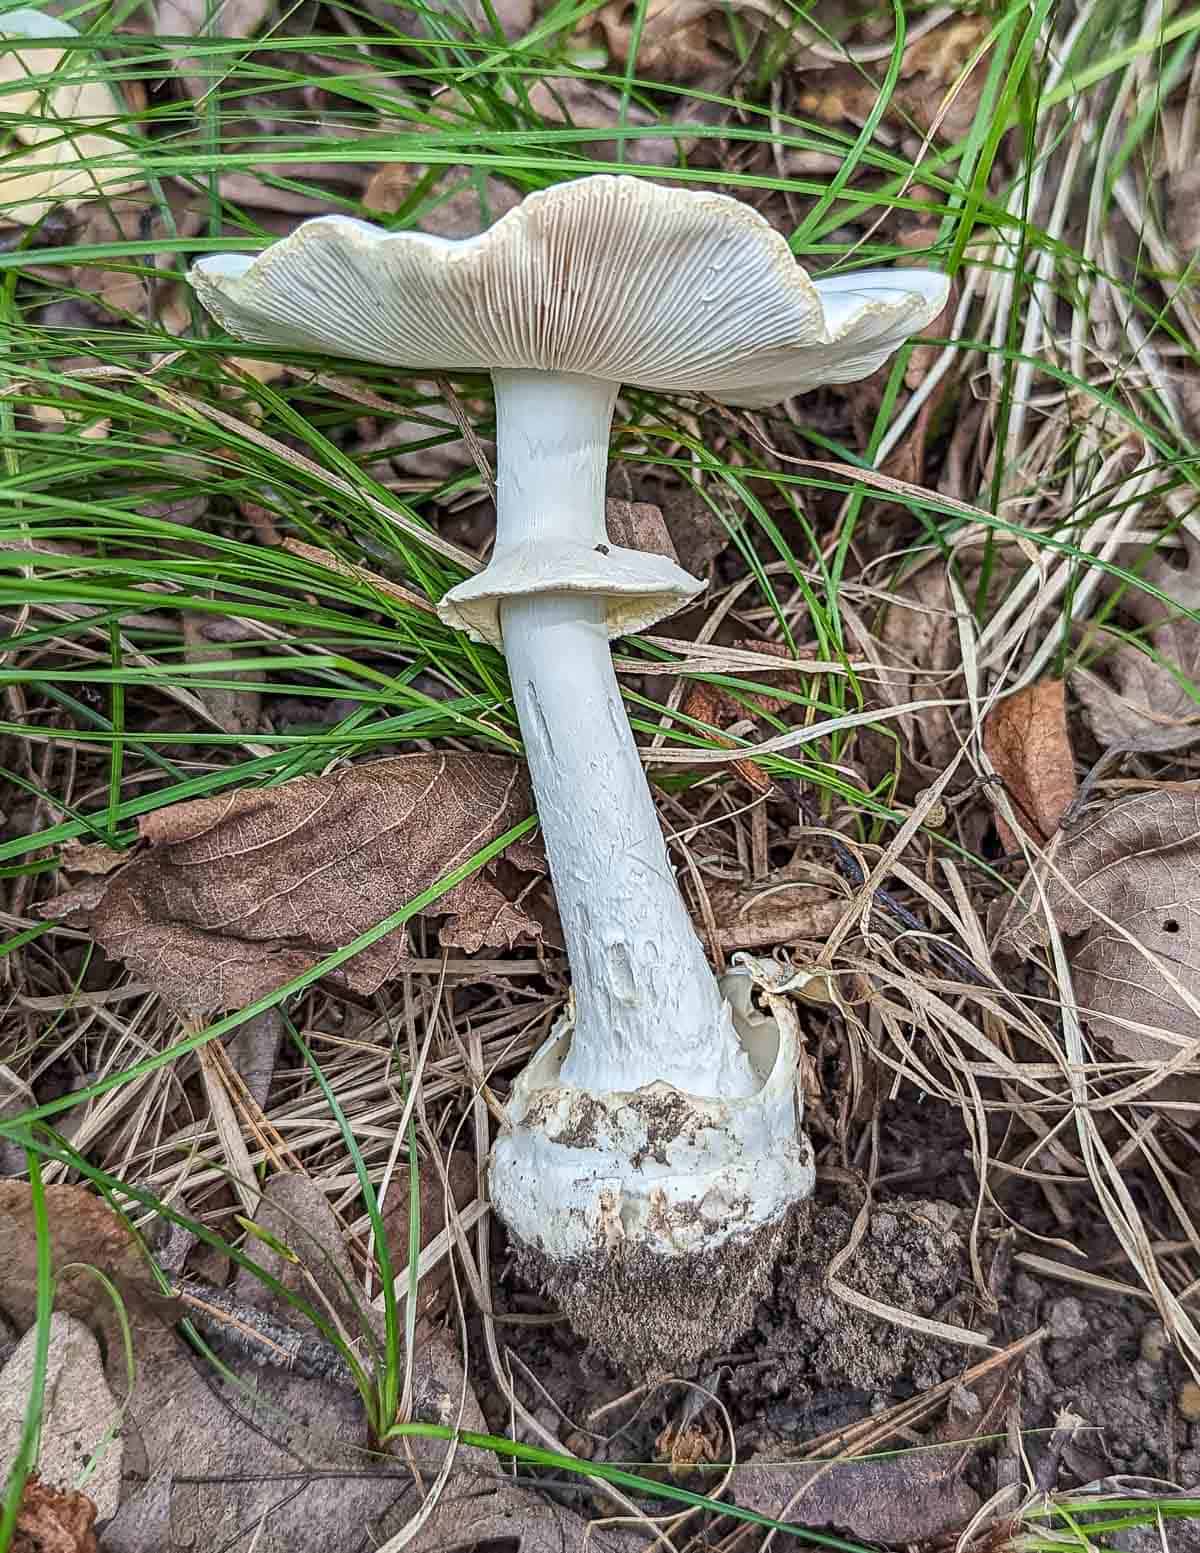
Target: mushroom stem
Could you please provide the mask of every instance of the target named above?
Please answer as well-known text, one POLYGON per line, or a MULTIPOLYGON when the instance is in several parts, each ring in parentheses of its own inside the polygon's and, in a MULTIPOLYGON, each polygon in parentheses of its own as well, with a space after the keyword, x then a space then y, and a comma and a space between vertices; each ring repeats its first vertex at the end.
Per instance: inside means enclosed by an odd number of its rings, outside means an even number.
POLYGON ((545 548, 561 543, 593 547, 607 544, 605 497, 610 430, 619 384, 576 374, 496 369, 492 373, 496 399, 497 487, 496 557, 511 548, 524 546, 545 548))
MULTIPOLYGON (((595 1093, 629 1091, 660 1081, 692 1093, 732 1098, 752 1094, 757 1084, 679 892, 613 669, 604 596, 590 592, 559 591, 510 597, 501 606, 503 642, 572 972, 576 1014, 571 1048, 562 1069, 562 1081, 595 1093)), ((497 402, 497 552, 536 543, 606 544, 604 490, 615 385, 566 374, 497 371, 495 375, 497 402)))

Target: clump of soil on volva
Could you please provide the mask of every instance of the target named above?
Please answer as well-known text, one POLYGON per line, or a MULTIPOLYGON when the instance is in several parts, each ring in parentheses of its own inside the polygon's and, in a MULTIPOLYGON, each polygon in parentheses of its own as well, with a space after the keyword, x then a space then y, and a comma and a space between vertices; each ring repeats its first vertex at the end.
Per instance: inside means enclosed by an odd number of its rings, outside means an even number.
POLYGON ((772 1271, 790 1238, 791 1215, 787 1215, 732 1238, 716 1250, 665 1257, 644 1248, 619 1244, 606 1252, 565 1260, 548 1257, 538 1249, 512 1241, 516 1270, 528 1285, 544 1292, 564 1313, 579 1334, 634 1376, 681 1372, 712 1351, 714 1333, 740 1333, 751 1324, 758 1301, 770 1288, 772 1271))

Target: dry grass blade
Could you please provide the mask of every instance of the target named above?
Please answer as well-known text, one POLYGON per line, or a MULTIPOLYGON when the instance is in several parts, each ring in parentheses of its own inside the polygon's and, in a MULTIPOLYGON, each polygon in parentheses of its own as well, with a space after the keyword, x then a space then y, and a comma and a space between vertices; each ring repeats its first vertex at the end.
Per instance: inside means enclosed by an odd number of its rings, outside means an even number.
MULTIPOLYGON (((242 1126, 228 1083, 229 1064, 225 1050, 212 1041, 198 1048, 198 1056, 212 1120, 215 1127, 221 1152, 228 1168, 230 1182, 242 1205, 246 1218, 254 1219, 261 1193, 256 1185, 252 1162, 243 1135, 242 1126)), ((194 1033, 199 1027, 193 1026, 184 1033, 194 1033)))
POLYGON ((436 609, 429 601, 412 590, 377 575, 365 567, 346 561, 330 551, 288 536, 283 539, 283 548, 290 553, 343 577, 352 578, 374 591, 396 600, 405 606, 436 617, 436 609))

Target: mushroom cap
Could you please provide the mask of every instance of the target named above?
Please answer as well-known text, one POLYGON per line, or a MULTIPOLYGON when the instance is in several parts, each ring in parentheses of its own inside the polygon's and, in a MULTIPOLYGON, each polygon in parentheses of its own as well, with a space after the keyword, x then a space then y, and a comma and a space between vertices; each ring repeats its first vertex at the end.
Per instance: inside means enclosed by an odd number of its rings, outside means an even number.
POLYGON ((355 218, 331 216, 308 220, 258 256, 220 255, 198 260, 190 276, 203 304, 232 335, 255 343, 300 348, 425 371, 485 371, 508 368, 571 372, 660 391, 700 391, 732 404, 758 408, 824 384, 854 381, 870 374, 905 340, 939 314, 949 296, 946 277, 920 268, 862 272, 812 281, 782 238, 757 211, 726 195, 660 186, 634 177, 594 175, 535 192, 479 236, 457 241, 411 232, 393 233, 355 218))

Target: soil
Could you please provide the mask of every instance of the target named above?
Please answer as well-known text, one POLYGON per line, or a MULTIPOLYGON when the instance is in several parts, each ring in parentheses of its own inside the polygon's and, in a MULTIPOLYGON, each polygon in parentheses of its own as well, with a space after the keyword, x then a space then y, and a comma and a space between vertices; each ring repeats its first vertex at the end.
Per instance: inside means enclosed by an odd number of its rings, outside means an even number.
MULTIPOLYGON (((839 1274, 849 1289, 900 1312, 985 1333, 997 1349, 1044 1328, 1044 1335, 1009 1372, 1001 1370, 971 1393, 950 1387, 951 1406, 908 1443, 987 1436, 989 1443, 967 1452, 956 1446, 961 1477, 982 1501, 1004 1480, 1007 1427, 1017 1419, 1027 1466, 1044 1490, 1068 1489, 1112 1477, 1155 1480, 1191 1490, 1200 1485, 1200 1397, 1171 1351, 1152 1308, 1138 1299, 1091 1295, 1055 1278, 1039 1278, 1013 1262, 1014 1236, 996 1214, 979 1241, 988 1293, 976 1289, 966 1241, 975 1207, 968 1167, 877 1189, 868 1229, 839 1274)), ((719 1397, 734 1428, 738 1460, 785 1461, 802 1445, 956 1378, 990 1351, 951 1343, 865 1312, 842 1299, 828 1286, 829 1263, 849 1240, 862 1198, 849 1184, 819 1185, 736 1352, 713 1356, 685 1375, 719 1397)), ((643 1391, 580 1339, 526 1283, 498 1228, 495 1243, 500 1341, 512 1352, 515 1386, 531 1411, 571 1449, 599 1460, 680 1462, 680 1441, 690 1434, 694 1458, 729 1459, 720 1411, 673 1381, 643 1391)), ((883 1151, 899 1162, 925 1119, 915 1105, 891 1108, 883 1151)), ((1117 1250, 1081 1191, 1078 1243, 1094 1255, 1117 1250)), ((481 1364, 473 1378, 491 1427, 511 1427, 511 1417, 481 1364)), ((1048 1234, 1031 1194, 1022 1225, 1048 1234)), ((1200 1543, 1189 1522, 1186 1542, 1172 1532, 1173 1553, 1200 1543)), ((810 1525, 836 1525, 815 1505, 810 1525)), ((907 1524, 902 1513, 894 1540, 905 1540, 907 1524)), ((1139 1553, 1136 1540, 1112 1544, 1139 1553)), ((956 1158, 969 1160, 963 1135, 956 1158)))

